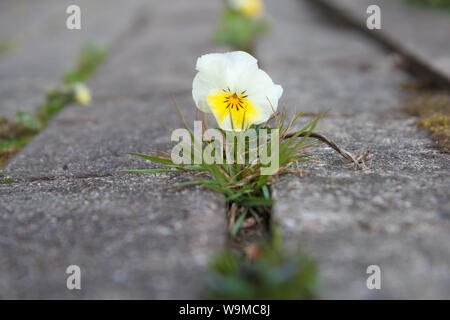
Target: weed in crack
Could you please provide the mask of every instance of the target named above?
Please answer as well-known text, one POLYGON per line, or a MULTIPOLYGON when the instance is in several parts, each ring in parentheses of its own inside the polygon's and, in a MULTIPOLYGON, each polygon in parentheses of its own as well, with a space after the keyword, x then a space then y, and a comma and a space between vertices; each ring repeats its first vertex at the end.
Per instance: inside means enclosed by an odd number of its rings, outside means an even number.
POLYGON ((91 44, 86 46, 82 49, 77 63, 75 67, 64 75, 62 85, 47 92, 45 102, 37 108, 37 112, 33 115, 26 111, 20 110, 17 112, 15 121, 10 121, 4 117, 0 117, 0 167, 4 165, 33 138, 39 131, 43 129, 52 118, 65 106, 73 102, 78 102, 82 104, 88 104, 91 99, 89 89, 82 83, 95 72, 106 56, 106 49, 91 44))
POLYGON ((275 300, 281 299, 286 300, 313 299, 317 297, 319 286, 316 262, 301 253, 287 253, 283 248, 281 235, 276 229, 271 240, 246 245, 242 252, 238 252, 228 249, 215 255, 209 264, 210 272, 207 283, 207 291, 204 296, 209 299, 236 300, 240 299, 275 300))

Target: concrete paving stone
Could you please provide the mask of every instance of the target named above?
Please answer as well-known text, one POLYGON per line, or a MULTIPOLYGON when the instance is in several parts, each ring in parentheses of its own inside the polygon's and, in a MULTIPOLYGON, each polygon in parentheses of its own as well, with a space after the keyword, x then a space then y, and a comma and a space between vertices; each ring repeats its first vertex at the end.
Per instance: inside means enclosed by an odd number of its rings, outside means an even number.
POLYGON ((18 110, 24 110, 33 111, 45 99, 45 92, 61 82, 61 78, 64 73, 75 65, 77 57, 81 49, 85 44, 90 43, 111 47, 132 27, 138 13, 142 14, 151 8, 152 2, 141 0, 134 0, 125 2, 116 0, 112 1, 101 0, 89 1, 66 1, 47 0, 43 1, 7 1, 3 3, 0 12, 0 38, 11 42, 11 53, 0 58, 0 115, 13 118, 18 110), (71 4, 77 4, 81 8, 82 30, 67 30, 66 25, 66 8, 71 4))
POLYGON ((104 65, 103 72, 94 77, 91 84, 94 97, 102 98, 109 97, 139 96, 145 99, 149 96, 160 95, 166 96, 171 92, 178 92, 187 93, 191 91, 193 78, 196 72, 195 67, 197 58, 205 53, 230 51, 229 49, 212 43, 212 33, 221 9, 221 1, 208 1, 198 5, 193 2, 179 1, 170 6, 154 6, 149 24, 139 36, 123 50, 112 57, 104 65), (172 17, 170 21, 166 19, 167 15, 172 17), (134 63, 137 59, 140 63, 134 63))
POLYGON ((371 31, 377 38, 386 44, 391 44, 401 52, 413 58, 439 76, 447 88, 450 84, 450 43, 449 38, 450 22, 450 18, 447 12, 434 9, 429 9, 419 6, 409 5, 400 1, 378 0, 374 1, 370 0, 357 1, 345 0, 318 0, 322 3, 355 21, 361 28, 367 30, 366 21, 369 15, 365 12, 370 5, 377 5, 380 7, 382 20, 381 30, 371 31))
POLYGON ((430 148, 430 142, 425 133, 420 133, 410 119, 396 120, 375 117, 360 116, 352 119, 324 118, 316 131, 329 135, 337 143, 356 155, 362 148, 370 148, 369 171, 359 171, 345 167, 346 162, 328 147, 322 147, 312 152, 316 161, 300 167, 303 171, 301 176, 291 175, 283 177, 273 188, 277 201, 274 209, 276 221, 281 225, 288 248, 305 250, 318 259, 323 287, 321 291, 324 298, 364 299, 393 298, 413 299, 420 298, 450 298, 450 251, 449 247, 450 207, 448 200, 450 187, 449 162, 448 156, 430 148), (370 265, 379 265, 382 273, 382 290, 368 290, 366 286, 366 268, 370 265))
POLYGON ((384 54, 369 40, 358 32, 332 24, 316 6, 304 1, 284 1, 277 5, 268 6, 273 26, 266 40, 262 41, 257 48, 258 57, 266 70, 273 78, 276 83, 281 83, 286 89, 281 100, 287 103, 288 111, 317 112, 328 111, 332 114, 352 114, 366 112, 384 112, 391 109, 404 94, 398 90, 399 84, 410 79, 407 75, 394 70, 395 56, 390 54, 384 54), (364 99, 360 98, 364 93, 364 99))
MULTIPOLYGON (((170 140, 170 133, 165 126, 174 129, 182 127, 181 121, 168 95, 147 101, 127 99, 121 100, 102 101, 94 104, 89 108, 73 105, 68 107, 52 121, 50 125, 43 131, 17 155, 4 169, 5 173, 16 179, 27 179, 40 177, 106 175, 115 173, 124 169, 149 168, 152 164, 129 154, 134 152, 147 153, 157 150, 170 152, 172 147, 170 140)), ((193 124, 194 115, 192 111, 194 107, 191 95, 183 94, 176 97, 186 115, 186 120, 193 124)))
POLYGON ((0 186, 0 299, 7 299, 170 299, 190 299, 202 297, 205 283, 208 259, 213 252, 224 245, 225 221, 222 212, 224 205, 221 195, 198 188, 179 190, 173 189, 173 185, 186 179, 172 174, 159 174, 150 176, 115 175, 110 177, 78 179, 60 179, 52 181, 39 181, 0 186), (66 286, 66 268, 70 265, 78 265, 81 269, 81 290, 68 290, 66 286))
POLYGON ((342 60, 335 64, 336 60, 310 61, 306 58, 296 59, 281 59, 270 64, 268 62, 266 70, 274 77, 276 83, 281 83, 285 88, 281 104, 286 104, 289 112, 323 112, 328 111, 330 115, 352 115, 364 113, 373 113, 382 114, 398 105, 399 99, 403 98, 407 93, 398 88, 410 78, 406 75, 393 70, 394 60, 392 56, 383 56, 360 64, 348 63, 342 60), (368 70, 361 70, 362 66, 370 66, 368 70))
MULTIPOLYGON (((194 120, 195 109, 190 90, 195 71, 195 58, 214 47, 199 29, 212 30, 209 19, 191 29, 190 11, 183 15, 184 1, 154 3, 155 18, 135 39, 123 39, 106 64, 90 82, 94 95, 93 105, 89 108, 71 105, 62 110, 41 133, 18 154, 3 170, 19 182, 1 186, 0 222, 0 297, 25 298, 175 298, 194 299, 202 296, 206 274, 206 264, 211 253, 221 248, 225 239, 224 198, 220 195, 197 187, 173 191, 172 185, 190 178, 185 175, 158 174, 141 176, 119 173, 123 169, 144 169, 157 167, 147 161, 129 155, 130 152, 170 151, 170 133, 163 127, 181 128, 180 120, 168 94, 172 90, 189 124, 194 120), (78 264, 85 275, 85 288, 80 292, 71 292, 65 288, 65 269, 70 264, 78 264), (159 45, 167 52, 174 52, 169 56, 154 50, 160 42, 159 31, 163 35, 171 34, 170 42, 159 45), (103 88, 105 95, 97 99, 96 93, 103 88), (159 80, 163 69, 166 74, 166 82, 159 80), (173 29, 170 21, 177 21, 177 30, 173 29), (136 74, 128 74, 130 69, 140 71, 136 74), (187 38, 192 45, 184 47, 187 38), (143 91, 132 91, 136 85, 143 91), (180 74, 172 65, 180 66, 180 74), (145 37, 147 31, 153 35, 145 37)), ((189 2, 201 12, 212 16, 217 13, 214 6, 204 12, 203 1, 189 2)))
POLYGON ((449 156, 433 148, 427 134, 414 126, 414 120, 400 113, 398 109, 404 92, 399 89, 399 83, 409 78, 402 72, 393 68, 392 56, 352 30, 323 23, 323 17, 315 16, 310 3, 305 1, 286 0, 267 4, 274 21, 273 32, 258 47, 259 56, 269 71, 284 87, 289 111, 317 112, 329 109, 330 113, 320 121, 316 131, 324 134, 346 149, 355 154, 364 148, 370 148, 371 159, 368 171, 360 171, 348 167, 339 155, 326 146, 313 151, 316 161, 301 165, 302 175, 285 175, 273 187, 275 201, 274 221, 280 224, 288 249, 304 251, 316 258, 319 264, 322 298, 367 299, 390 298, 450 298, 450 280, 449 219, 449 156), (366 268, 372 264, 380 266, 382 275, 381 290, 368 290, 366 286, 366 268))

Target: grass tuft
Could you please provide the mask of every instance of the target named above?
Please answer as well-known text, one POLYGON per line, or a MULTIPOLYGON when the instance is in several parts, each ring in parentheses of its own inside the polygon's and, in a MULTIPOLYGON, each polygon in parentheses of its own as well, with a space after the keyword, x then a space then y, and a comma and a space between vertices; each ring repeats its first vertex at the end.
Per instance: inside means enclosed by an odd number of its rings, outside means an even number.
POLYGON ((214 39, 217 43, 229 46, 237 50, 245 51, 251 53, 253 50, 256 38, 266 33, 269 29, 269 23, 263 19, 252 19, 247 17, 241 13, 228 9, 226 9, 222 15, 218 26, 214 35, 214 39))
POLYGON ((79 56, 75 67, 67 72, 66 73, 63 78, 64 83, 68 85, 82 82, 81 83, 85 82, 88 78, 94 74, 107 56, 107 49, 101 46, 93 44, 88 44, 83 47, 79 56))
MULTIPOLYGON (((127 172, 136 173, 183 172, 195 173, 193 180, 177 186, 201 185, 225 195, 230 209, 236 205, 236 209, 228 221, 232 236, 236 236, 247 217, 256 218, 252 215, 256 215, 265 220, 269 219, 272 205, 274 201, 270 196, 268 187, 279 175, 293 171, 292 166, 296 163, 307 161, 308 157, 307 151, 311 149, 311 143, 306 141, 315 127, 322 114, 294 134, 287 132, 302 115, 298 113, 288 125, 284 120, 287 114, 283 113, 275 117, 276 123, 275 129, 279 130, 278 140, 279 150, 279 168, 271 175, 262 174, 263 165, 260 160, 240 164, 235 160, 240 157, 245 159, 249 152, 250 140, 245 146, 245 150, 238 154, 236 141, 233 149, 234 155, 229 155, 225 147, 223 158, 223 164, 217 163, 207 164, 203 161, 196 165, 175 164, 169 155, 160 157, 142 154, 133 154, 139 157, 155 162, 169 169, 126 170, 127 172), (233 161, 227 160, 231 156, 233 161)), ((192 152, 192 164, 196 152, 202 153, 213 141, 194 141, 194 152, 192 152)), ((262 129, 267 129, 269 133, 274 129, 265 125, 260 125, 255 127, 256 136, 248 138, 259 141, 262 129)), ((271 142, 274 138, 270 133, 266 144, 271 155, 271 142)), ((191 137, 195 140, 193 132, 185 125, 191 137)), ((246 134, 245 131, 237 134, 246 134)), ((223 136, 227 133, 222 131, 223 136)))
POLYGON ((8 185, 13 183, 14 182, 12 178, 8 176, 4 177, 1 181, 0 179, 0 184, 3 184, 8 185))
POLYGON ((303 254, 287 254, 282 247, 281 235, 276 231, 272 240, 260 245, 255 243, 248 245, 241 254, 231 250, 226 250, 214 256, 209 267, 211 272, 208 282, 206 298, 210 299, 231 300, 289 300, 312 299, 316 298, 318 290, 317 267, 315 262, 303 254))

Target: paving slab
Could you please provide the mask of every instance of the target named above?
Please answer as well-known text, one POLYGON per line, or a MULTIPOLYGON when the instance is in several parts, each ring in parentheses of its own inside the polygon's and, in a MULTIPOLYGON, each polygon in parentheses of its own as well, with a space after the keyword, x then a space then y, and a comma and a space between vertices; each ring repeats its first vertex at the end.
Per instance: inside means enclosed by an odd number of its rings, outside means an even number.
POLYGON ((392 68, 396 59, 394 54, 381 52, 369 38, 362 36, 359 32, 334 23, 316 6, 306 1, 284 1, 278 6, 269 6, 269 13, 272 17, 272 29, 268 35, 257 47, 257 53, 264 67, 274 79, 275 83, 280 83, 287 87, 281 100, 289 105, 288 111, 317 112, 329 111, 330 114, 346 114, 353 115, 376 110, 381 113, 391 108, 405 93, 398 90, 398 85, 410 80, 409 76, 392 68), (364 93, 364 99, 359 98, 364 93), (338 103, 339 107, 334 106, 338 103))
POLYGON ((190 2, 189 11, 182 0, 167 3, 159 2, 152 7, 159 17, 144 26, 139 35, 132 39, 125 39, 105 65, 89 84, 94 92, 94 102, 90 108, 73 105, 65 107, 39 135, 20 152, 3 170, 18 182, 0 187, 0 298, 110 298, 193 299, 202 297, 206 276, 208 257, 224 245, 226 228, 223 196, 201 188, 174 189, 174 185, 187 180, 190 176, 175 174, 140 175, 119 173, 123 169, 143 169, 156 167, 147 161, 131 156, 130 152, 170 151, 170 134, 164 127, 177 128, 181 126, 177 113, 169 97, 169 92, 173 92, 188 122, 193 123, 195 107, 189 90, 195 73, 195 60, 202 53, 214 50, 209 38, 194 30, 212 30, 209 19, 200 20, 198 14, 212 16, 217 13, 221 3, 204 7, 203 1, 190 2), (79 265, 82 273, 82 291, 67 291, 65 270, 69 264, 79 265), (170 41, 161 43, 158 34, 171 36, 170 41), (187 38, 192 45, 183 47, 187 38), (169 21, 177 21, 175 28, 169 21), (137 74, 127 72, 139 69, 137 74), (163 52, 152 51, 159 47, 163 52), (133 90, 135 85, 143 90, 133 90), (102 97, 96 95, 102 90, 102 97))
POLYGON ((44 101, 46 91, 59 84, 64 73, 75 65, 77 58, 82 47, 86 44, 91 43, 107 47, 115 51, 115 42, 130 36, 129 30, 135 28, 135 19, 137 13, 151 12, 152 1, 136 0, 127 1, 87 0, 68 1, 47 0, 43 1, 6 1, 1 3, 0 18, 0 41, 9 41, 9 52, 0 58, 0 115, 13 118, 18 110, 34 111, 40 103, 44 101), (66 25, 66 8, 72 4, 80 5, 81 11, 81 30, 67 30, 66 25))
POLYGON ((202 55, 213 51, 220 52, 230 51, 229 49, 212 43, 213 32, 222 8, 220 1, 207 1, 200 6, 189 2, 178 2, 171 6, 153 6, 148 28, 137 37, 136 42, 140 45, 129 45, 126 49, 119 52, 106 61, 102 73, 95 76, 91 84, 94 97, 98 99, 130 96, 139 97, 145 100, 156 95, 166 98, 171 93, 191 94, 193 77, 196 75, 195 66, 197 58, 202 55), (197 41, 193 41, 193 37, 203 40, 201 46, 197 41), (140 64, 133 63, 136 58, 144 62, 140 64), (172 17, 170 21, 166 19, 167 15, 172 17), (179 35, 182 28, 184 36, 179 35))
POLYGON ((326 134, 340 145, 355 153, 364 148, 370 148, 372 160, 368 163, 370 170, 360 171, 345 167, 345 163, 332 151, 325 147, 315 150, 314 157, 321 162, 305 165, 301 175, 283 177, 274 187, 274 196, 277 200, 274 210, 277 221, 282 227, 288 246, 305 250, 317 258, 320 264, 320 278, 323 284, 322 294, 323 298, 364 299, 411 299, 424 298, 447 299, 450 295, 450 253, 448 248, 450 221, 449 189, 450 181, 448 156, 432 149, 426 134, 418 133, 411 120, 376 119, 364 115, 353 119, 326 118, 321 121, 318 131, 326 134), (379 265, 382 275, 382 290, 368 290, 366 286, 366 268, 370 265, 379 265))
POLYGON ((372 43, 361 34, 342 26, 322 22, 327 18, 308 1, 284 0, 275 4, 267 3, 274 22, 272 32, 258 47, 258 54, 271 75, 284 86, 289 111, 317 112, 331 110, 321 121, 316 131, 324 134, 346 149, 356 154, 363 148, 370 148, 371 159, 368 170, 360 171, 346 165, 339 155, 327 147, 320 147, 313 152, 316 161, 300 166, 303 174, 283 176, 272 188, 275 199, 274 219, 281 227, 287 247, 292 250, 301 250, 315 257, 319 264, 319 277, 322 283, 321 297, 351 299, 408 298, 450 298, 450 250, 448 246, 450 225, 449 184, 449 155, 432 148, 432 143, 427 134, 414 126, 414 120, 397 111, 405 93, 400 90, 400 83, 408 80, 408 76, 394 67, 392 55, 372 43), (381 290, 369 290, 366 286, 368 265, 378 265, 381 269, 381 290))
POLYGON ((319 0, 314 2, 323 6, 333 13, 344 18, 369 34, 375 39, 404 56, 414 64, 411 68, 424 76, 428 76, 445 88, 450 88, 450 43, 448 34, 450 29, 450 15, 447 11, 427 8, 408 4, 402 1, 382 0, 364 0, 360 1, 342 0, 319 0), (369 30, 366 25, 366 21, 369 15, 365 12, 370 5, 378 5, 381 10, 381 30, 369 30))
POLYGON ((224 244, 225 232, 225 222, 222 213, 224 205, 220 196, 214 193, 194 188, 177 191, 169 187, 184 180, 176 175, 161 174, 152 176, 125 176, 117 175, 103 178, 63 179, 0 186, 0 298, 5 299, 143 299, 191 299, 201 297, 204 292, 205 273, 210 255, 224 244), (81 269, 81 290, 68 290, 66 286, 66 270, 69 265, 78 265, 81 269))

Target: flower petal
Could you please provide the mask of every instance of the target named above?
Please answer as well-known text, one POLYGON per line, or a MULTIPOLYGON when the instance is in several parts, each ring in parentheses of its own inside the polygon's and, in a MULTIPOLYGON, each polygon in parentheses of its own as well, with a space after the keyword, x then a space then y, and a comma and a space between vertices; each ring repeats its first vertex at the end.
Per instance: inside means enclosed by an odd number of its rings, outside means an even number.
POLYGON ((268 120, 273 113, 277 111, 278 107, 278 102, 281 97, 283 92, 283 88, 279 85, 274 84, 272 80, 267 73, 259 69, 253 76, 253 80, 247 92, 251 100, 261 108, 261 111, 264 115, 260 121, 254 124, 259 124, 264 122, 268 120))
POLYGON ((244 91, 251 80, 251 75, 258 70, 257 60, 248 53, 239 51, 221 54, 217 53, 202 55, 197 61, 197 65, 196 69, 199 71, 194 79, 192 92, 194 100, 198 108, 204 112, 211 112, 207 104, 206 96, 217 90, 229 89, 235 92, 239 90, 244 91))
POLYGON ((278 103, 283 91, 282 87, 274 84, 271 78, 263 71, 258 68, 257 60, 249 54, 241 51, 237 51, 223 54, 218 53, 202 55, 197 61, 197 67, 198 72, 194 79, 192 94, 197 107, 204 112, 213 112, 221 128, 225 130, 238 130, 242 128, 236 128, 236 124, 240 123, 246 128, 253 124, 258 124, 266 122, 278 107, 278 103), (222 95, 229 97, 234 96, 235 98, 239 97, 240 101, 249 101, 244 105, 249 105, 248 114, 245 116, 234 109, 229 107, 223 102, 225 99, 222 95), (235 114, 232 123, 230 118, 235 114))

